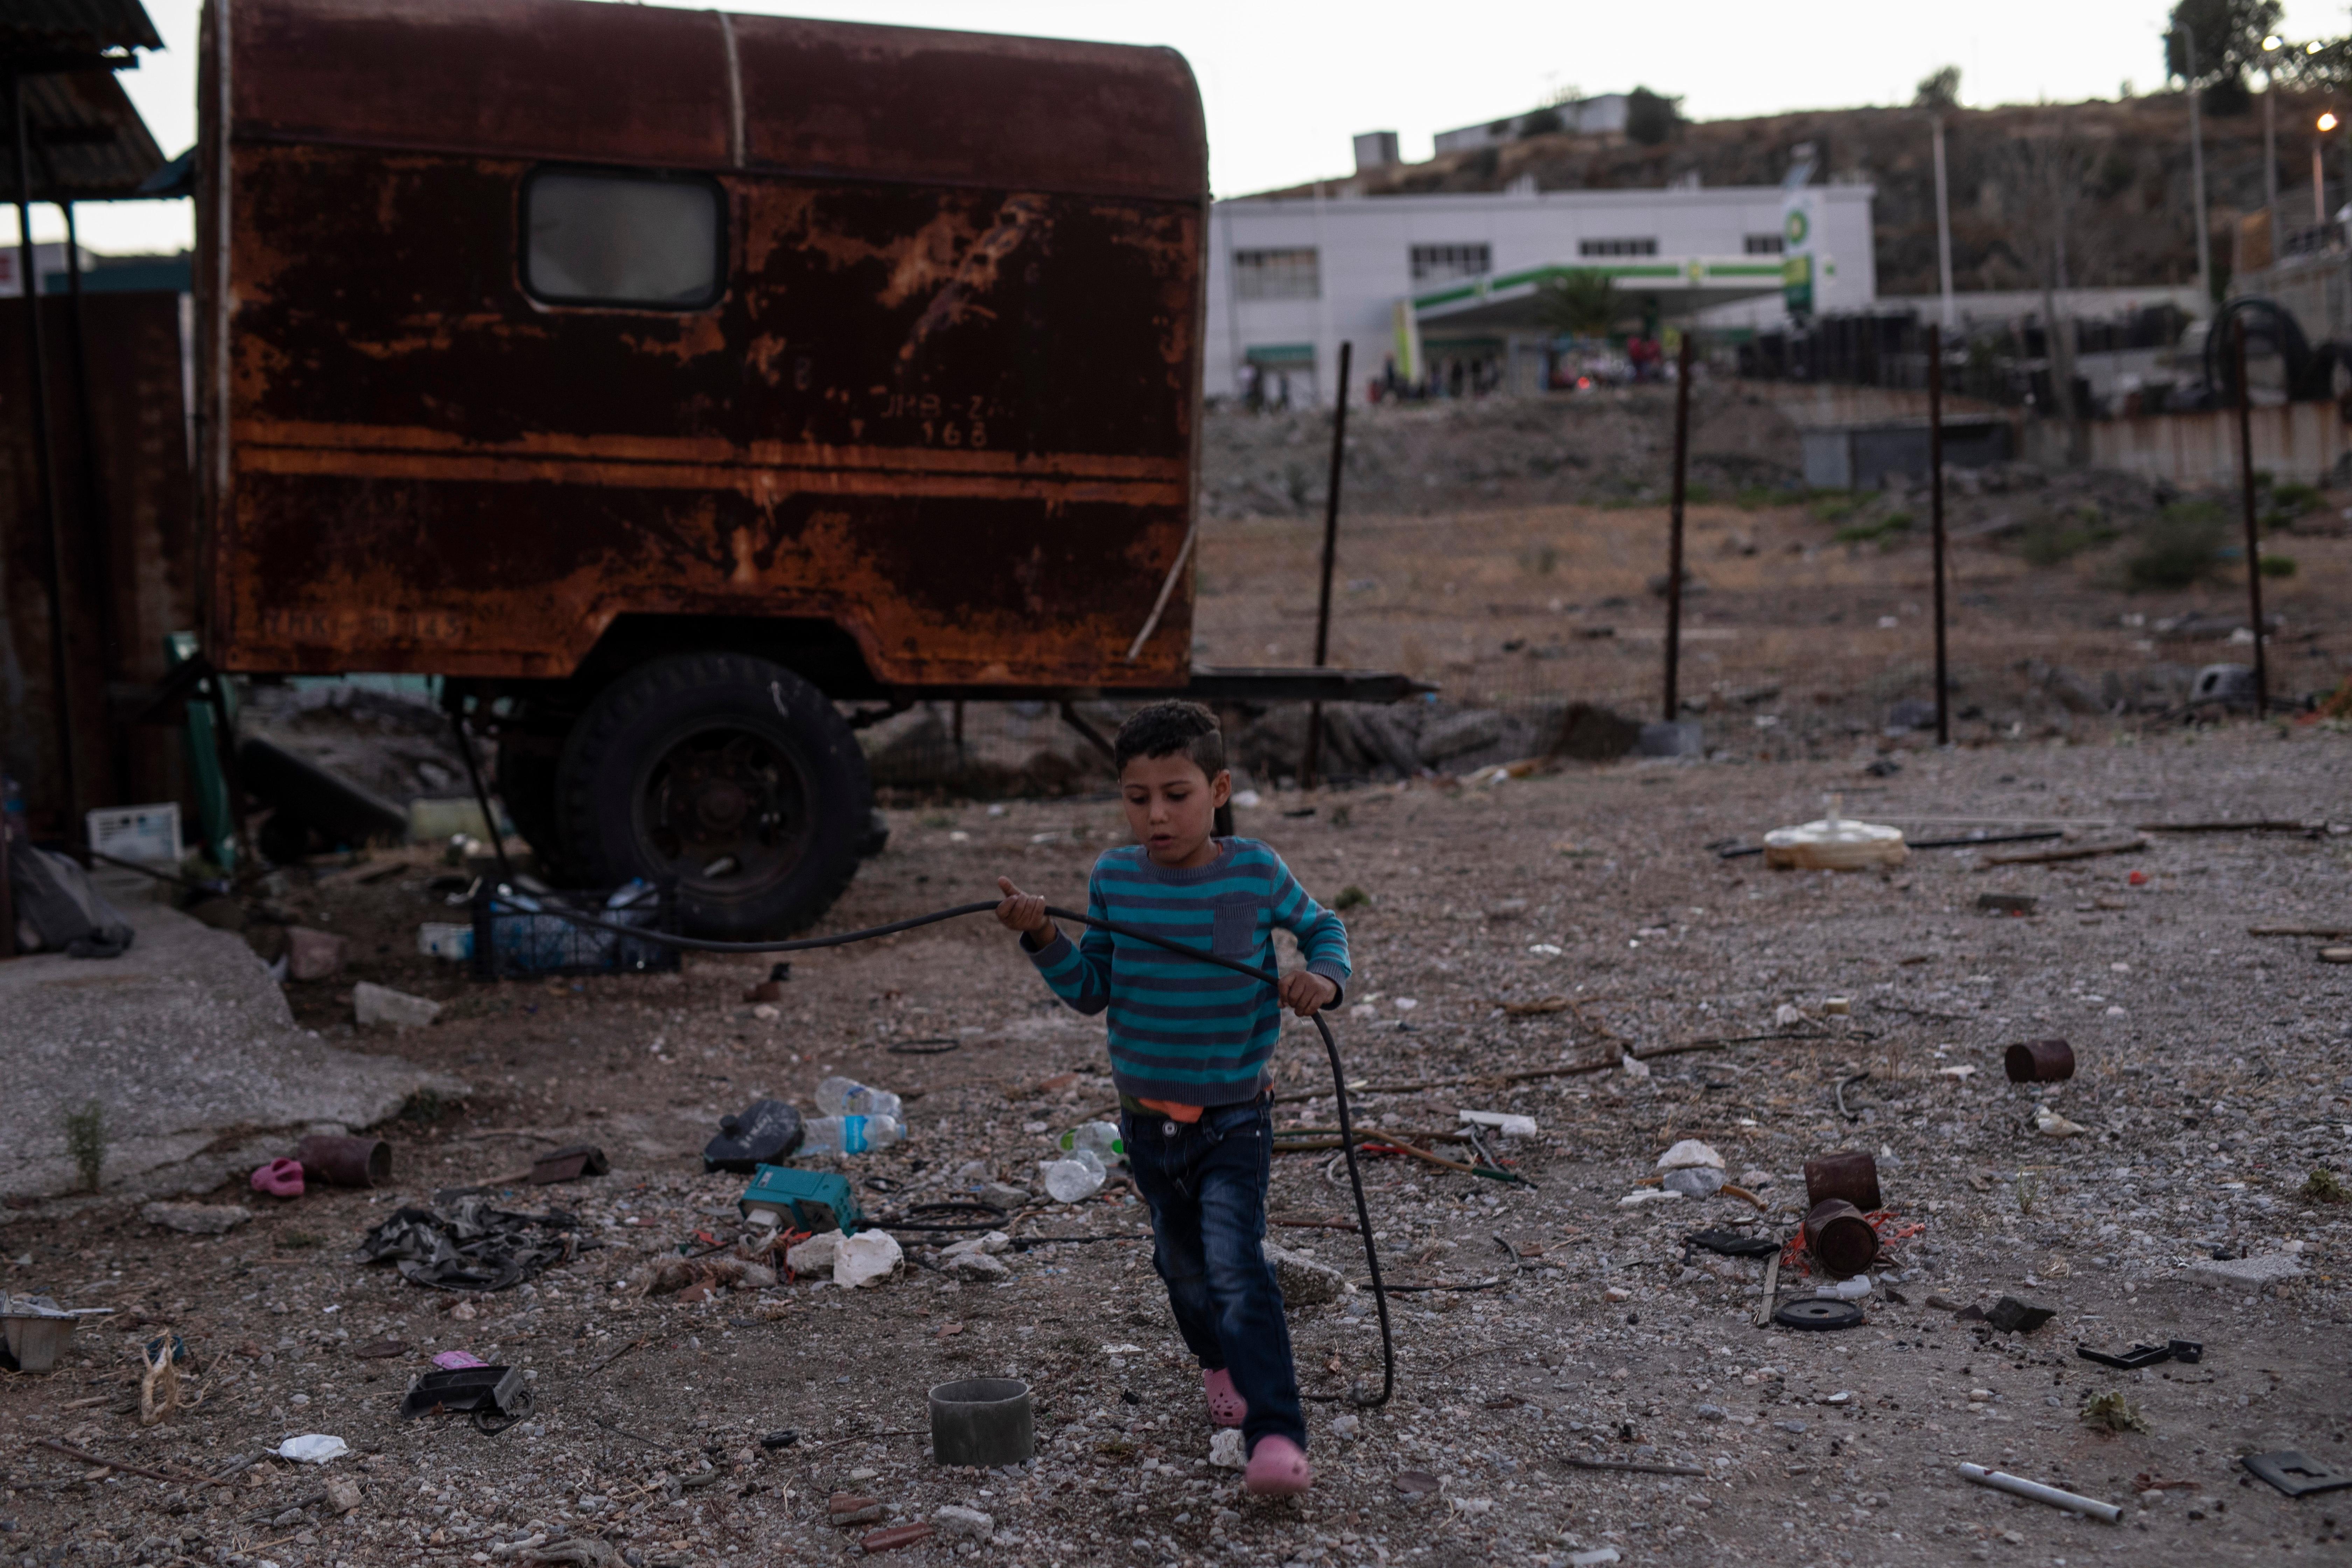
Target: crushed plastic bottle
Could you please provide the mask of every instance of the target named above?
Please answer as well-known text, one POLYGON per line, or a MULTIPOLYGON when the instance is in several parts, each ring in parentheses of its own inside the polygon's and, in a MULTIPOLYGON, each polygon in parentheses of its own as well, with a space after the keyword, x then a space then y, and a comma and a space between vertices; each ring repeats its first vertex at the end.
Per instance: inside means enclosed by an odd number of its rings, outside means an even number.
POLYGON ((1059 1139, 1059 1147, 1067 1153, 1079 1150, 1091 1151, 1106 1166, 1124 1156, 1124 1147, 1117 1123, 1101 1121, 1091 1121, 1064 1132, 1059 1139))
POLYGON ((880 1115, 824 1115, 805 1121, 801 1153, 857 1154, 897 1144, 906 1137, 903 1124, 893 1116, 880 1115))
POLYGON ((845 1077, 834 1076, 821 1081, 814 1091, 814 1104, 820 1116, 852 1116, 883 1117, 903 1121, 902 1099, 895 1092, 876 1089, 845 1077))
POLYGON ((1102 1161, 1091 1149, 1079 1148, 1067 1158, 1044 1163, 1044 1182, 1052 1199, 1061 1203, 1075 1203, 1092 1195, 1103 1187, 1108 1172, 1102 1161))

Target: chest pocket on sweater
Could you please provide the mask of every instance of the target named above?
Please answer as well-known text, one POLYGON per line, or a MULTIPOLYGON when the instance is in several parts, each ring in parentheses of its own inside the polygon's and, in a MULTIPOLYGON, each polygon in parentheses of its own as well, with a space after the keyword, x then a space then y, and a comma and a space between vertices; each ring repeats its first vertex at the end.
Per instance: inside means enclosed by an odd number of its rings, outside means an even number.
POLYGON ((1213 952, 1220 957, 1248 960, 1255 952, 1260 901, 1255 895, 1238 894, 1218 898, 1213 904, 1213 952))

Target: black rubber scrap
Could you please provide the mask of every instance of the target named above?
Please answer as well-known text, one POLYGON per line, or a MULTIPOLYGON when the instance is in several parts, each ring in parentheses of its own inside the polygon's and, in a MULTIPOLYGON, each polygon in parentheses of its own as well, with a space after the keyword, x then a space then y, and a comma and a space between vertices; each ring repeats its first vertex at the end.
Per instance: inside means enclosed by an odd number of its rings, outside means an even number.
POLYGON ((1782 1243, 1767 1237, 1744 1235, 1732 1231, 1711 1229, 1690 1234, 1685 1238, 1686 1244, 1723 1256, 1737 1258, 1767 1258, 1780 1250, 1782 1243))
POLYGON ((2025 1302, 2012 1296, 2004 1295, 1984 1315, 1985 1322, 2000 1332, 2033 1332, 2055 1315, 2055 1310, 2025 1302))
POLYGON ((769 1098, 753 1101, 740 1112, 721 1119, 719 1134, 709 1142, 703 1154, 706 1172, 722 1171, 751 1175, 761 1164, 780 1164, 800 1146, 805 1130, 799 1111, 789 1103, 769 1098))
POLYGON ((1812 1331, 1842 1330, 1861 1325, 1864 1320, 1864 1310, 1858 1303, 1834 1298, 1800 1297, 1781 1304, 1773 1313, 1773 1321, 1790 1328, 1812 1331))

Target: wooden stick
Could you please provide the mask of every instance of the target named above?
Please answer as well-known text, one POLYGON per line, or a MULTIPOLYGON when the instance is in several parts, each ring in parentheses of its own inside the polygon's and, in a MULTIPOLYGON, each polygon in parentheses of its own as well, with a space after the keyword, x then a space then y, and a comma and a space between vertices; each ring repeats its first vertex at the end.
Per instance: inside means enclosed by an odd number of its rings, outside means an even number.
POLYGON ((175 1474, 145 1468, 118 1459, 110 1458, 81 1449, 55 1438, 37 1439, 34 1446, 53 1450, 89 1464, 100 1466, 117 1471, 175 1484, 191 1485, 209 1484, 207 1478, 188 1474, 175 1474))
POLYGON ((1696 1467, 1632 1461, 1586 1459, 1570 1457, 1560 1457, 1559 1463, 1581 1469, 1691 1477, 1704 1476, 1706 1472, 1696 1467))
POLYGON ((1780 1250, 1776 1250, 1769 1261, 1763 1280, 1761 1295, 1754 1320, 1754 1326, 1760 1329, 1768 1325, 1775 1304, 1781 1254, 1780 1250))
POLYGON ((2249 935, 2269 937, 2275 936, 2330 939, 2352 936, 2352 927, 2313 924, 2272 923, 2249 926, 2249 935))
POLYGON ((2127 841, 2101 844, 2070 846, 2044 850, 2007 852, 1987 855, 1979 860, 1979 868, 1994 866, 2054 863, 2136 851, 2147 847, 2151 841, 2144 833, 2127 841))

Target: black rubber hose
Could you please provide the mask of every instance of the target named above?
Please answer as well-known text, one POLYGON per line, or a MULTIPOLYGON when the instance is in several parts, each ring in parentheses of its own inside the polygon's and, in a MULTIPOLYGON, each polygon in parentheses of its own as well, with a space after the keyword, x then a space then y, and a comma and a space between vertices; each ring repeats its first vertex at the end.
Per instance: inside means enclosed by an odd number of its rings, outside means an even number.
MULTIPOLYGON (((512 912, 550 914, 572 923, 689 951, 749 953, 798 952, 847 945, 976 914, 995 912, 999 900, 968 903, 869 928, 817 937, 766 942, 729 942, 682 936, 602 920, 559 906, 527 910, 509 901, 504 906, 512 912)), ((1381 1338, 1384 1384, 1377 1398, 1349 1396, 1362 1408, 1375 1408, 1387 1403, 1392 1395, 1395 1372, 1391 1326, 1356 1152, 1343 1066, 1332 1031, 1319 1010, 1312 1018, 1325 1046, 1334 1084, 1336 1106, 1381 1338)), ((1281 974, 1108 921, 1048 906, 1046 915, 1138 941, 1278 986, 1281 974)), ((1337 1401, 1339 1395, 1302 1395, 1308 1400, 1337 1401)))

